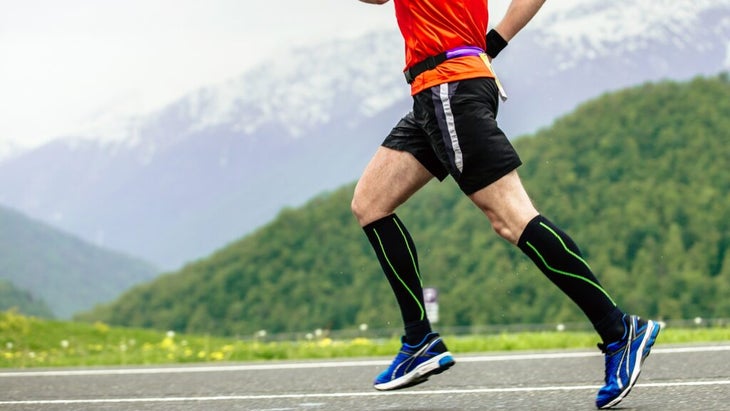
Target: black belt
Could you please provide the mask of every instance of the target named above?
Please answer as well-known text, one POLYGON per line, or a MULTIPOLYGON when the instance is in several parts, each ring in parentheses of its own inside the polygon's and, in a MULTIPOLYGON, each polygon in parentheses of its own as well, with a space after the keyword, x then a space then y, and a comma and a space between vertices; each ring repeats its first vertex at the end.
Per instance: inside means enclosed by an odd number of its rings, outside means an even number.
POLYGON ((412 83, 416 77, 426 71, 434 69, 438 65, 451 58, 467 56, 475 56, 484 52, 479 47, 470 46, 462 46, 441 53, 434 56, 430 56, 424 60, 415 64, 403 72, 408 84, 412 83))

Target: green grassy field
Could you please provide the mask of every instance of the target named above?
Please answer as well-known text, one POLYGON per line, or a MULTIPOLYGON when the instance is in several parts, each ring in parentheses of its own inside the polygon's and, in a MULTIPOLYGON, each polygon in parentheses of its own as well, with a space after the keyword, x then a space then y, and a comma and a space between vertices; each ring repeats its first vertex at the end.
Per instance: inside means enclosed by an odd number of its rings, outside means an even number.
MULTIPOLYGON (((245 340, 207 336, 183 335, 168 332, 112 327, 102 323, 90 324, 44 320, 20 315, 12 311, 0 313, 0 368, 120 365, 140 365, 240 361, 391 356, 400 348, 398 338, 368 338, 366 333, 356 338, 333 339, 325 335, 297 341, 271 341, 252 339, 245 340)), ((597 336, 591 332, 515 332, 465 336, 445 335, 451 351, 457 353, 548 349, 587 348, 595 347, 597 336)), ((658 344, 673 344, 693 342, 730 342, 730 327, 667 328, 661 335, 658 344)))

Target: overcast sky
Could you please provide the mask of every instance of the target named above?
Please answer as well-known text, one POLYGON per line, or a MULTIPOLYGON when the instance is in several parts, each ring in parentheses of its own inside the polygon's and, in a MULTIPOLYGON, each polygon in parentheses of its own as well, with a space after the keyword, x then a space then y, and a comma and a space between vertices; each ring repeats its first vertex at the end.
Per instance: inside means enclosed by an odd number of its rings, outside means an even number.
MULTIPOLYGON (((281 48, 317 42, 336 36, 354 36, 376 28, 396 28, 392 2, 380 7, 351 0, 0 0, 0 143, 11 141, 21 145, 34 145, 60 135, 76 133, 90 128, 92 120, 105 120, 148 112, 200 86, 217 83, 241 73, 261 60, 275 56, 281 48)), ((501 16, 508 0, 491 0, 490 11, 501 16)), ((574 0, 559 0, 564 4, 574 0)))

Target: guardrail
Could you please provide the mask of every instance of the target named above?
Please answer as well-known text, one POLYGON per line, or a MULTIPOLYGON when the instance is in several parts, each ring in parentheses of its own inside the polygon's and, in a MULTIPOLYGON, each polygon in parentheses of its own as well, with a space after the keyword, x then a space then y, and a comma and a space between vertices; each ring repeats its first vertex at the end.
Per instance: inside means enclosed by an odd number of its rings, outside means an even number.
MULTIPOLYGON (((237 336, 242 340, 287 341, 312 340, 328 337, 334 339, 344 340, 358 338, 378 339, 397 338, 403 333, 402 328, 391 328, 371 329, 364 323, 352 329, 335 330, 319 329, 308 331, 271 334, 264 330, 260 330, 252 336, 237 336)), ((443 335, 461 336, 476 335, 491 335, 505 333, 534 332, 549 332, 553 331, 562 332, 574 331, 581 332, 589 332, 593 331, 592 325, 587 321, 575 322, 544 324, 515 324, 456 326, 446 327, 436 326, 437 331, 443 335)), ((682 319, 661 321, 664 327, 690 329, 697 328, 730 327, 730 319, 706 319, 697 317, 692 319, 682 319)))

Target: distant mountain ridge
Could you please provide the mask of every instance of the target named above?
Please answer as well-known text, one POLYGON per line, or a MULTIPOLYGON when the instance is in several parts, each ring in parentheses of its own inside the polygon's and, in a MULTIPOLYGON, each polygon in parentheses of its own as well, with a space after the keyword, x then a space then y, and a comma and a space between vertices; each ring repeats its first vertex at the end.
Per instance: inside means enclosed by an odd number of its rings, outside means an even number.
MULTIPOLYGON (((204 256, 269 221, 282 207, 296 206, 315 195, 355 179, 384 135, 410 106, 409 92, 400 72, 403 66, 402 41, 395 29, 351 40, 340 40, 286 53, 286 58, 268 62, 224 84, 199 89, 157 113, 130 122, 122 133, 129 138, 107 143, 73 139, 60 140, 0 162, 0 202, 73 233, 93 243, 137 255, 169 270, 204 256)), ((499 119, 502 128, 512 137, 536 131, 581 102, 608 91, 659 79, 687 79, 697 75, 715 74, 730 67, 730 0, 692 2, 692 8, 674 0, 620 0, 608 3, 594 0, 572 9, 540 18, 516 37, 494 64, 511 98, 500 109, 499 119)))
POLYGON ((40 222, 32 220, 16 211, 0 206, 0 281, 4 280, 13 285, 4 288, 6 297, 15 301, 0 302, 6 309, 16 305, 27 314, 44 315, 49 311, 56 317, 67 318, 79 311, 90 309, 95 305, 115 298, 131 286, 154 278, 158 272, 151 264, 114 252, 102 249, 40 222), (18 294, 18 290, 23 290, 25 294, 18 294))

